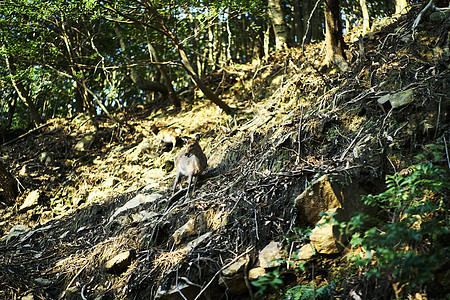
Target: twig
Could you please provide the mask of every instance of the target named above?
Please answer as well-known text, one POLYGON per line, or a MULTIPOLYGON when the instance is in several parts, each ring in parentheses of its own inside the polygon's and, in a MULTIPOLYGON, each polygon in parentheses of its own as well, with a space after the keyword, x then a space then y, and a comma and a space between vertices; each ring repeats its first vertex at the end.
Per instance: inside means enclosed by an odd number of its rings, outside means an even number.
POLYGON ((77 273, 72 279, 69 283, 66 289, 66 290, 69 289, 76 279, 81 273, 88 265, 88 263, 86 263, 77 273))
POLYGON ((249 281, 249 275, 248 277, 249 272, 248 271, 248 267, 250 260, 247 255, 247 258, 244 269, 244 280, 246 285, 249 292, 250 300, 254 300, 253 292, 249 281))
POLYGON ((445 138, 445 134, 443 137, 443 139, 446 152, 446 156, 449 169, 450 171, 450 164, 449 153, 446 140, 445 138))
POLYGON ((300 160, 301 152, 301 134, 302 130, 303 116, 303 111, 304 107, 302 105, 301 112, 301 116, 299 125, 298 134, 298 148, 296 162, 295 164, 298 165, 300 160))
POLYGON ((438 112, 436 124, 435 136, 435 140, 436 139, 438 132, 440 118, 441 106, 441 98, 439 99, 438 108, 438 112))
POLYGON ((356 142, 365 126, 361 126, 361 128, 354 139, 352 141, 345 151, 342 154, 340 158, 341 162, 343 160, 347 153, 353 146, 356 142))
POLYGON ((249 248, 243 253, 236 257, 231 261, 227 264, 223 266, 216 272, 212 278, 199 293, 194 299, 195 300, 199 299, 199 298, 202 294, 209 286, 215 279, 220 273, 221 271, 225 269, 238 260, 238 259, 247 254, 255 248, 252 246, 249 248))

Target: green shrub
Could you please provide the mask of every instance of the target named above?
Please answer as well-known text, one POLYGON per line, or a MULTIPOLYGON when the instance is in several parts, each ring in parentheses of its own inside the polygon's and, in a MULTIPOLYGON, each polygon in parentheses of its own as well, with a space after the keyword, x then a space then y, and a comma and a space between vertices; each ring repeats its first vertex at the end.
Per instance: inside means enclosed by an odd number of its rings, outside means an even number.
MULTIPOLYGON (((377 217, 373 218, 360 214, 352 218, 346 226, 347 233, 351 234, 350 244, 356 248, 360 247, 365 250, 365 256, 354 255, 351 260, 358 266, 365 267, 369 276, 383 276, 391 281, 397 296, 402 289, 409 290, 417 288, 422 284, 432 280, 436 271, 445 258, 449 256, 449 245, 444 243, 450 233, 449 227, 448 198, 450 185, 448 173, 441 167, 430 161, 413 166, 405 171, 386 177, 387 190, 377 195, 370 195, 363 198, 365 204, 381 208, 381 210, 377 217)), ((433 161, 438 161, 441 156, 436 152, 437 146, 432 147, 433 161)), ((424 160, 427 155, 422 155, 417 158, 424 160)))

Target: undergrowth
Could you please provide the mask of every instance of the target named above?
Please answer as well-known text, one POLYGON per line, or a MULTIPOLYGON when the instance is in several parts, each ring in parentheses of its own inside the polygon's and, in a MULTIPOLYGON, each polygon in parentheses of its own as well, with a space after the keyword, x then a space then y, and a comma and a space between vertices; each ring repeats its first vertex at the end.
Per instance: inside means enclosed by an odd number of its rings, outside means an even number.
POLYGON ((448 207, 448 199, 450 184, 448 178, 448 171, 438 164, 443 160, 443 146, 430 145, 423 154, 416 157, 421 163, 414 165, 407 169, 390 176, 386 176, 386 184, 387 190, 377 195, 364 196, 363 200, 366 205, 376 207, 380 210, 376 217, 360 214, 354 216, 348 224, 340 224, 341 228, 351 236, 350 243, 353 249, 362 249, 362 255, 351 255, 351 262, 365 271, 366 276, 371 277, 383 278, 389 280, 396 297, 401 297, 403 293, 424 292, 424 285, 434 280, 437 272, 443 263, 449 259, 449 245, 447 241, 450 233, 449 227, 450 223, 448 207))
MULTIPOLYGON (((368 278, 380 278, 388 281, 396 298, 401 298, 415 292, 427 293, 426 286, 436 286, 436 275, 448 260, 450 255, 448 241, 450 234, 450 225, 448 196, 450 187, 448 170, 439 163, 445 161, 444 146, 434 145, 425 146, 424 153, 415 157, 421 162, 393 175, 386 176, 386 190, 380 194, 363 196, 364 204, 379 209, 375 217, 360 213, 351 218, 349 222, 338 223, 332 217, 328 221, 338 225, 343 233, 350 237, 349 243, 353 251, 346 269, 352 270, 354 276, 361 273, 368 278)), ((281 299, 326 299, 339 290, 335 282, 342 282, 340 289, 352 275, 347 272, 345 276, 333 278, 334 282, 329 283, 317 288, 313 284, 297 285, 281 293, 281 299)), ((261 295, 271 289, 276 290, 283 286, 281 267, 268 273, 252 283, 258 290, 257 295, 261 295)), ((291 261, 297 272, 305 272, 305 264, 291 261)), ((298 239, 295 235, 289 239, 298 239)), ((295 254, 291 257, 295 260, 295 254)), ((284 261, 281 266, 286 265, 284 261)))

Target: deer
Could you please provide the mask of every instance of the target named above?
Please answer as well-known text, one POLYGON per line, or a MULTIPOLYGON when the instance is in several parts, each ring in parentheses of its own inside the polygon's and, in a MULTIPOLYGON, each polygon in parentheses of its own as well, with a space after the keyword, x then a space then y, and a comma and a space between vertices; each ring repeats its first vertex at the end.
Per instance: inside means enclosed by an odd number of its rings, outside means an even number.
POLYGON ((188 189, 185 197, 190 197, 195 190, 195 186, 199 177, 207 167, 207 159, 200 146, 198 142, 199 142, 200 136, 196 134, 195 138, 192 138, 185 141, 186 145, 185 149, 180 152, 175 158, 176 176, 173 188, 173 196, 175 193, 177 185, 180 181, 181 175, 188 177, 188 189))
POLYGON ((159 130, 157 128, 154 124, 151 128, 151 130, 156 136, 156 138, 158 142, 157 151, 158 151, 161 145, 161 143, 171 143, 172 147, 171 151, 173 151, 175 148, 177 141, 181 134, 181 129, 178 128, 173 126, 169 127, 159 130))

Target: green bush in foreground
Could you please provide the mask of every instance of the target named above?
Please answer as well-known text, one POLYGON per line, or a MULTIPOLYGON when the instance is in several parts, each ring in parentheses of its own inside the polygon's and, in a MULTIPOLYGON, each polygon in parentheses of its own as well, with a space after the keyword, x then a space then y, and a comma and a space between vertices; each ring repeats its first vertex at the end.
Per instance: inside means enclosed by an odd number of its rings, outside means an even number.
MULTIPOLYGON (((363 198, 364 202, 368 205, 380 208, 380 212, 376 218, 371 218, 366 215, 360 214, 352 218, 349 224, 340 224, 351 236, 350 244, 355 248, 362 248, 365 255, 354 255, 351 261, 358 266, 366 268, 368 276, 382 276, 390 280, 395 293, 398 298, 402 291, 417 290, 423 284, 431 281, 441 264, 448 260, 450 254, 448 242, 449 232, 449 223, 448 198, 450 184, 448 174, 445 169, 431 162, 415 165, 405 171, 386 177, 387 190, 377 195, 370 195, 363 198), (374 227, 369 228, 370 224, 374 227)), ((439 146, 433 145, 432 149, 433 161, 438 161, 442 155, 439 146)), ((420 155, 419 159, 424 160, 426 155, 420 155)))

